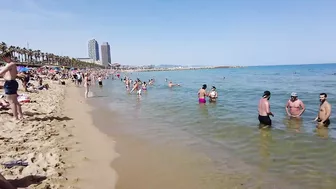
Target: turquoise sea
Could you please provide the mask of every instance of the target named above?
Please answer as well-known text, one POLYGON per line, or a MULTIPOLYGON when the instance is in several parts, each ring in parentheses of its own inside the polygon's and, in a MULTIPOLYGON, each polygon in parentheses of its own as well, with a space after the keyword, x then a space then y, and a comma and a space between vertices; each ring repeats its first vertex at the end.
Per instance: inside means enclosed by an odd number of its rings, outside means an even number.
POLYGON ((130 123, 124 130, 159 141, 167 141, 172 140, 203 152, 216 161, 220 170, 221 161, 225 160, 224 154, 229 153, 231 158, 235 159, 248 167, 252 174, 255 172, 267 174, 268 177, 290 183, 292 188, 319 189, 336 188, 336 124, 335 113, 331 117, 331 124, 328 129, 317 129, 313 120, 318 113, 319 101, 319 93, 324 92, 328 94, 328 100, 333 106, 336 102, 336 64, 320 64, 314 65, 261 66, 242 68, 173 71, 155 72, 144 72, 122 73, 122 78, 125 74, 134 79, 139 78, 143 81, 147 81, 152 78, 156 81, 154 85, 148 87, 148 91, 138 98, 136 94, 127 94, 123 83, 119 80, 105 80, 103 89, 94 89, 95 96, 104 96, 105 105, 109 107, 111 111, 118 112, 119 117, 130 123), (265 90, 271 91, 271 110, 276 116, 272 118, 274 128, 267 130, 258 129, 257 109, 258 101, 265 90), (300 99, 307 105, 301 121, 294 121, 287 118, 285 112, 285 105, 290 96, 290 92, 297 92, 300 99), (197 91, 203 84, 207 84, 209 90, 212 86, 216 86, 219 96, 217 103, 208 103, 204 106, 198 105, 197 91), (168 88, 165 78, 181 85, 182 87, 168 88))

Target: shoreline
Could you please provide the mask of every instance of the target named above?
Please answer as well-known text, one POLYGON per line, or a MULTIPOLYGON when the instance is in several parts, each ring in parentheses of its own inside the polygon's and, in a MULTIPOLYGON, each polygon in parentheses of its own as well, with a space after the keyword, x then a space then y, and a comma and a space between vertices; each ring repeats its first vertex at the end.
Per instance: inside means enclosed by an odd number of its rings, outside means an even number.
POLYGON ((201 70, 218 69, 226 69, 243 68, 247 68, 247 66, 210 66, 208 67, 182 67, 164 68, 159 68, 145 69, 147 68, 141 69, 142 68, 136 69, 121 69, 117 71, 126 72, 150 72, 167 71, 178 71, 195 70, 201 70))
POLYGON ((70 186, 75 186, 81 189, 104 188, 114 189, 117 181, 117 172, 110 166, 113 160, 119 156, 115 151, 115 141, 110 137, 100 131, 93 123, 93 117, 91 114, 92 108, 86 99, 80 94, 81 89, 73 86, 67 88, 66 95, 70 97, 64 100, 64 113, 74 119, 69 121, 69 122, 75 141, 71 142, 75 142, 73 150, 69 152, 65 160, 74 165, 74 168, 67 171, 67 175, 70 181, 70 186))
POLYGON ((157 143, 132 133, 122 130, 132 123, 120 117, 118 113, 110 110, 100 102, 95 101, 96 107, 93 111, 94 125, 98 127, 100 131, 114 137, 113 138, 117 141, 116 150, 121 156, 114 160, 111 165, 115 169, 118 174, 118 181, 116 184, 116 189, 129 189, 133 188, 142 189, 172 189, 184 189, 188 188, 203 189, 210 188, 214 189, 229 188, 234 188, 241 189, 246 188, 250 185, 249 181, 250 177, 244 173, 232 172, 223 172, 215 169, 213 159, 211 159, 204 153, 186 147, 177 142, 171 143, 157 143))

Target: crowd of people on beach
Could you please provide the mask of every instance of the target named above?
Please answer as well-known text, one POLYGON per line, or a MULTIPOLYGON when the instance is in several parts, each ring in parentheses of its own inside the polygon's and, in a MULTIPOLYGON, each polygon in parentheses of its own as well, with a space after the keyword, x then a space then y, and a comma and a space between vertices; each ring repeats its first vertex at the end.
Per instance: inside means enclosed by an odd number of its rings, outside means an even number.
MULTIPOLYGON (((49 84, 54 83, 52 84, 66 85, 66 82, 71 80, 78 86, 82 85, 86 86, 86 97, 89 90, 89 86, 95 82, 97 82, 99 86, 102 86, 102 82, 104 78, 107 78, 108 74, 106 70, 86 69, 80 70, 75 68, 71 69, 60 68, 55 66, 50 67, 46 66, 35 68, 31 68, 19 66, 13 61, 11 52, 5 52, 0 55, 0 60, 4 62, 4 66, 0 68, 0 77, 4 78, 0 83, 0 89, 3 89, 4 94, 0 96, 0 108, 3 110, 10 110, 12 113, 13 124, 26 123, 22 108, 22 104, 37 102, 30 99, 30 93, 38 93, 44 90, 50 89, 49 84), (19 87, 22 87, 23 91, 19 91, 19 87), (44 82, 44 80, 48 80, 51 82, 44 82)), ((12 189, 17 188, 17 181, 5 179, 1 173, 0 176, 0 189, 12 189)), ((8 163, 12 166, 19 166, 23 163, 15 160, 8 163)), ((40 178, 34 177, 30 177, 37 180, 40 178)))
MULTIPOLYGON (((17 81, 18 78, 21 82, 25 92, 37 92, 41 90, 47 90, 51 87, 47 84, 43 83, 43 78, 54 81, 58 81, 60 85, 65 85, 66 81, 71 81, 77 86, 85 86, 85 91, 84 96, 88 99, 91 86, 98 84, 99 88, 103 86, 103 80, 111 78, 115 79, 117 78, 124 82, 126 91, 130 94, 135 93, 139 96, 148 90, 148 86, 154 85, 155 79, 149 79, 148 82, 139 80, 141 79, 132 79, 127 76, 120 78, 121 74, 112 70, 94 69, 88 69, 78 70, 74 69, 66 70, 58 70, 46 68, 42 68, 20 71, 15 63, 11 58, 11 53, 3 53, 0 58, 7 63, 0 71, 0 75, 4 80, 3 88, 5 94, 0 96, 0 107, 10 107, 15 121, 20 121, 24 119, 21 106, 22 101, 20 95, 18 93, 19 84, 17 81), (29 81, 37 81, 37 87, 29 81)), ((258 119, 260 123, 260 128, 268 128, 272 125, 272 121, 270 117, 275 115, 271 112, 270 100, 271 92, 265 90, 258 104, 258 119)), ((320 93, 320 104, 317 117, 313 120, 318 123, 316 127, 327 127, 330 125, 331 105, 327 100, 327 93, 320 93)), ((298 97, 297 93, 293 92, 290 97, 285 106, 285 110, 290 119, 300 119, 306 109, 305 105, 298 97)), ((207 91, 207 86, 205 83, 198 91, 198 103, 202 105, 206 103, 208 98, 210 103, 216 103, 218 98, 218 93, 215 86, 212 86, 210 91, 207 91)), ((10 189, 14 188, 0 173, 0 188, 10 189)), ((178 87, 182 85, 174 83, 166 78, 165 80, 169 88, 178 87)))

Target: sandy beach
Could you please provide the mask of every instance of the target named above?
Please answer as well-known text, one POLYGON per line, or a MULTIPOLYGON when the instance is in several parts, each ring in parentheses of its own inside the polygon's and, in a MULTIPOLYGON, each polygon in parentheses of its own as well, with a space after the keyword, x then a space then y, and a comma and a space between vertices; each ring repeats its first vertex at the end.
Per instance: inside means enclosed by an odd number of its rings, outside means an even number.
MULTIPOLYGON (((100 132, 92 124, 91 117, 89 114, 90 108, 84 101, 85 99, 81 96, 78 88, 68 83, 64 86, 49 81, 50 89, 41 91, 38 94, 34 93, 27 93, 33 102, 21 105, 25 116, 25 121, 17 123, 13 122, 10 110, 1 110, 0 115, 1 133, 0 138, 1 152, 0 163, 4 163, 15 160, 22 160, 29 165, 25 166, 15 166, 11 168, 6 168, 2 166, 1 170, 4 177, 14 182, 16 180, 17 188, 96 188, 114 188, 115 182, 117 177, 110 165, 111 161, 118 155, 114 152, 114 142, 108 137, 100 132)), ((22 89, 18 94, 23 94, 22 89)))

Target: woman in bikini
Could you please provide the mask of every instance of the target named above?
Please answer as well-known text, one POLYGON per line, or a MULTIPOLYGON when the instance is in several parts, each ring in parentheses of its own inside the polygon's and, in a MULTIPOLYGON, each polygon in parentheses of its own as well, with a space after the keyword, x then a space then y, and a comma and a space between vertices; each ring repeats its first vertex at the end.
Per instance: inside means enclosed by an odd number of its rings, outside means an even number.
POLYGON ((85 98, 88 98, 89 89, 91 78, 90 80, 89 75, 90 74, 86 73, 84 75, 84 80, 85 94, 85 98))

